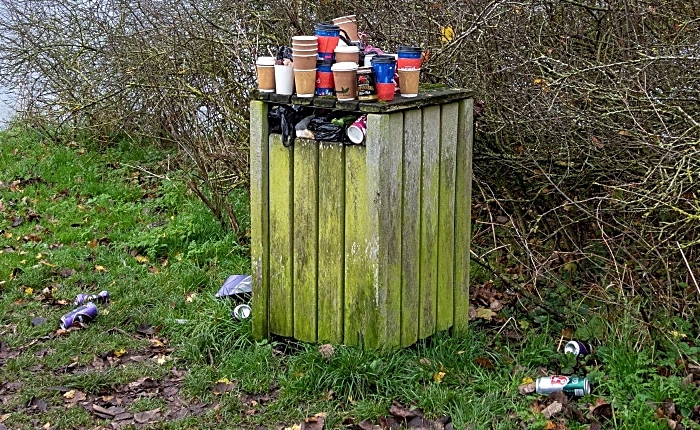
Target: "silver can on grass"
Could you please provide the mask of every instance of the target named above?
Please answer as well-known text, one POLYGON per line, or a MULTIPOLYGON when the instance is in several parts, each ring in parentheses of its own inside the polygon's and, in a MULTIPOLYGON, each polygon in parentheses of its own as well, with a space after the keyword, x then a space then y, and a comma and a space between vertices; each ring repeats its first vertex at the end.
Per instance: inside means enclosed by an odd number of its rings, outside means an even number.
POLYGON ((582 377, 558 375, 553 375, 536 379, 536 392, 539 394, 549 394, 560 391, 578 397, 583 397, 591 392, 590 384, 587 378, 582 377))

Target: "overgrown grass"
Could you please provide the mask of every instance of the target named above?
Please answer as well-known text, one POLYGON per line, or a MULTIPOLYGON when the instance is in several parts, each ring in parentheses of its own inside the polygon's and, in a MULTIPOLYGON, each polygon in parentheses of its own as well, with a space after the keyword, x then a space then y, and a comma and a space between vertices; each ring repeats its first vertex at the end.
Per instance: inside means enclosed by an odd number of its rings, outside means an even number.
MULTIPOLYGON (((468 334, 458 338, 443 333, 403 350, 389 353, 335 345, 333 355, 324 358, 316 346, 280 339, 254 341, 249 323, 231 319, 232 303, 213 296, 228 274, 250 272, 248 249, 222 230, 204 206, 179 181, 181 173, 170 168, 174 154, 125 141, 105 150, 77 143, 62 146, 48 145, 31 132, 14 130, 0 134, 0 337, 4 350, 17 352, 0 367, 0 381, 21 383, 21 389, 0 395, 4 424, 11 428, 36 428, 48 423, 57 428, 94 427, 106 423, 79 407, 66 409, 64 397, 46 387, 63 386, 90 394, 108 395, 145 376, 162 382, 174 368, 184 370, 182 396, 186 401, 213 405, 205 414, 153 425, 159 428, 240 428, 290 426, 315 413, 327 412, 326 428, 339 428, 350 418, 354 423, 387 415, 393 400, 421 408, 429 418, 451 415, 456 428, 484 429, 547 428, 552 424, 531 406, 543 396, 518 394, 518 386, 526 379, 568 370, 589 376, 595 388, 592 394, 576 401, 583 412, 600 398, 613 405, 613 418, 602 422, 604 428, 667 429, 666 421, 656 416, 656 405, 671 399, 682 415, 685 428, 700 428, 691 418, 700 398, 697 384, 684 382, 688 367, 699 359, 696 321, 641 322, 629 308, 594 308, 573 324, 563 324, 542 313, 531 314, 507 307, 492 321, 476 320, 468 334), (108 289, 113 302, 101 307, 98 319, 83 329, 55 337, 59 317, 73 307, 40 299, 50 292, 54 299, 70 301, 80 292, 95 292, 108 289), (105 368, 90 368, 95 357, 113 356, 117 352, 136 355, 152 346, 148 339, 136 336, 137 327, 159 327, 155 338, 170 348, 161 361, 151 359, 105 368), (563 329, 601 344, 593 358, 570 359, 557 352, 563 329), (223 395, 213 393, 214 384, 224 378, 235 383, 235 388, 223 395), (48 403, 45 413, 27 407, 36 398, 48 403), (33 317, 47 318, 46 324, 33 326, 33 317)), ((128 406, 132 413, 168 408, 162 398, 141 397, 128 406)), ((561 415, 550 420, 564 422, 569 430, 589 427, 578 418, 561 415)), ((242 194, 236 204, 243 208, 248 202, 242 194)), ((485 275, 474 272, 476 283, 485 275)))

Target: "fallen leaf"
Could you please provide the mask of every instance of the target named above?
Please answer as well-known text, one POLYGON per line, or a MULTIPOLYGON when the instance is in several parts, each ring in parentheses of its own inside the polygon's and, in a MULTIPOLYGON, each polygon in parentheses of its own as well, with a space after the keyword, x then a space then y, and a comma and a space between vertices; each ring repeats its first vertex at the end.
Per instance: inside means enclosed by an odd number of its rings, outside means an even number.
POLYGON ((414 409, 406 409, 404 406, 397 402, 394 402, 390 408, 389 413, 395 417, 400 418, 406 420, 418 416, 423 416, 422 411, 414 409))
POLYGON ((142 424, 150 422, 156 419, 160 410, 160 408, 156 409, 143 412, 134 414, 134 422, 138 424, 142 424))
POLYGON ((496 312, 495 312, 490 309, 482 308, 478 308, 480 309, 477 309, 476 317, 490 321, 493 317, 497 315, 496 312))
POLYGON ((124 349, 119 349, 121 350, 113 350, 114 356, 118 358, 123 356, 126 352, 124 349))
POLYGON ((135 258, 138 263, 145 263, 149 262, 149 258, 141 255, 137 255, 135 258))
POLYGON ((31 296, 33 293, 33 288, 29 287, 28 287, 24 289, 24 292, 26 296, 31 296))
POLYGON ((334 347, 330 344, 324 344, 319 346, 318 350, 320 354, 324 359, 329 360, 331 359, 334 354, 334 347))
POLYGON ((300 426, 301 430, 323 430, 326 415, 325 411, 312 417, 307 418, 302 422, 300 426))
POLYGON ((489 370, 493 370, 494 368, 494 364, 487 358, 483 357, 479 357, 474 360, 475 364, 485 369, 489 370))
POLYGON ((40 399, 33 397, 32 398, 28 403, 27 406, 29 408, 34 408, 42 412, 46 412, 48 405, 46 402, 41 399, 40 399))
POLYGON ((694 374, 692 373, 688 373, 688 374, 681 382, 681 387, 685 388, 693 384, 694 380, 694 374))
POLYGON ((103 266, 99 265, 95 265, 95 271, 100 272, 107 272, 107 269, 103 266))
POLYGON ((12 227, 17 227, 21 225, 23 221, 24 220, 20 217, 15 217, 12 224, 12 227))
POLYGON ((556 430, 556 425, 555 423, 551 421, 547 421, 544 428, 546 430, 556 430))
POLYGON ((438 383, 441 383, 443 379, 446 374, 445 372, 436 372, 433 376, 433 380, 438 383))
POLYGON ((601 397, 596 399, 595 403, 591 410, 592 415, 596 418, 612 419, 613 414, 612 409, 612 405, 604 400, 606 399, 601 397))
POLYGON ((73 389, 63 394, 63 396, 65 399, 72 400, 75 396, 76 390, 73 389))
POLYGON ((59 275, 64 278, 67 278, 75 274, 76 273, 74 269, 68 268, 63 268, 59 271, 59 275))
POLYGON ((518 386, 518 391, 521 395, 525 395, 534 393, 536 389, 536 385, 535 382, 527 382, 529 383, 522 384, 518 386))
POLYGON ((115 414, 109 413, 111 412, 107 409, 101 406, 96 404, 92 404, 91 408, 93 413, 100 418, 107 419, 111 419, 113 418, 115 414))
POLYGON ((2 423, 7 420, 7 419, 11 417, 11 414, 7 413, 0 416, 0 423, 2 423))
POLYGON ((233 390, 237 387, 238 383, 236 380, 230 382, 226 377, 217 381, 216 382, 212 390, 215 395, 220 395, 229 392, 233 390))
POLYGON ((544 409, 542 411, 543 416, 548 419, 558 414, 563 410, 563 406, 560 402, 556 401, 552 403, 544 409))
POLYGON ((194 292, 190 292, 192 293, 187 293, 185 297, 185 301, 188 303, 192 303, 193 302, 195 297, 196 297, 196 293, 194 292))

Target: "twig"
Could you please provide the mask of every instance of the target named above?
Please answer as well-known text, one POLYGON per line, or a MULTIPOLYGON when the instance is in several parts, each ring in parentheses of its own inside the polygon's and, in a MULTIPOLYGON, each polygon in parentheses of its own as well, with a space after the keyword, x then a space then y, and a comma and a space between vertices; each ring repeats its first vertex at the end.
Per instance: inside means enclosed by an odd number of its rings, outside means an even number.
POLYGON ((140 170, 150 175, 159 179, 162 179, 169 180, 168 176, 166 175, 159 175, 151 172, 139 166, 135 166, 127 163, 119 163, 123 165, 131 168, 140 170))
POLYGON ((508 279, 491 267, 489 263, 484 261, 472 250, 470 250, 471 260, 475 262, 479 265, 493 274, 509 288, 520 293, 532 303, 544 309, 556 319, 561 322, 565 322, 566 318, 560 312, 546 304, 543 299, 537 297, 525 289, 521 288, 508 279))
POLYGON ((687 268, 698 292, 700 295, 700 288, 696 279, 692 271, 687 259, 679 242, 677 242, 677 245, 680 251, 687 268))

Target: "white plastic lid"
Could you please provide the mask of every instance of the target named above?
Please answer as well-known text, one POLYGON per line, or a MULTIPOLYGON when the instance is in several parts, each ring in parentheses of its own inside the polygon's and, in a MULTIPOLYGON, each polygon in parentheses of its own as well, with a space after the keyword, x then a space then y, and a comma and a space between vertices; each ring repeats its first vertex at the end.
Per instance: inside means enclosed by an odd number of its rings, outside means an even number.
POLYGON ((338 46, 335 48, 335 52, 338 53, 354 53, 359 52, 359 48, 357 46, 351 45, 353 46, 338 46))
POLYGON ((293 36, 292 39, 293 43, 294 41, 303 42, 315 42, 319 39, 318 38, 317 36, 293 36))
POLYGON ((358 64, 354 62, 340 62, 332 65, 331 69, 334 71, 348 71, 357 70, 358 68, 358 64))
POLYGON ((258 57, 257 62, 256 60, 256 65, 263 66, 274 66, 276 62, 276 61, 275 57, 258 57))

